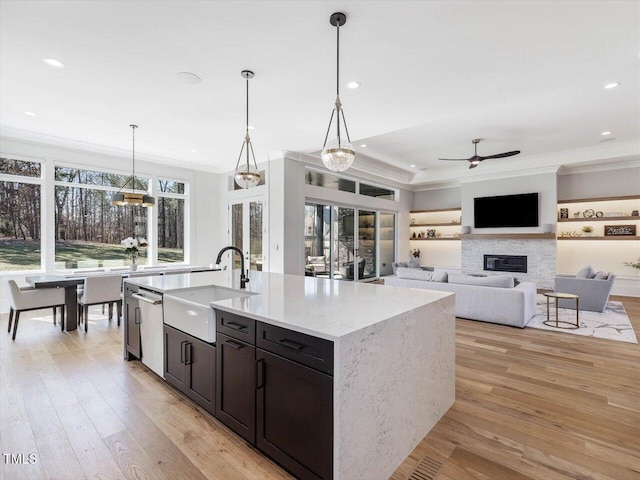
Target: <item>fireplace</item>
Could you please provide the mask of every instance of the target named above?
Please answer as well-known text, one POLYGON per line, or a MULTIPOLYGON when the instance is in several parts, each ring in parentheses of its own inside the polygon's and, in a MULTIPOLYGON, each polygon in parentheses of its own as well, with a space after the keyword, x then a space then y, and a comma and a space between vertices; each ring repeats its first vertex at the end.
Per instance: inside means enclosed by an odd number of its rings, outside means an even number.
POLYGON ((521 273, 527 273, 527 256, 501 255, 484 255, 484 271, 499 271, 521 273))

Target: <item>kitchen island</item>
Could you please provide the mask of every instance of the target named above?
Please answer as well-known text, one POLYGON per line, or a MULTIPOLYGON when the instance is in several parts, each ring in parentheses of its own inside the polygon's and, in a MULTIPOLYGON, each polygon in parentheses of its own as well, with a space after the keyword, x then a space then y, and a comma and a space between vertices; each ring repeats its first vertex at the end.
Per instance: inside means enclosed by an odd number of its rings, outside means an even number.
MULTIPOLYGON (((224 423, 301 478, 366 479, 387 479, 455 401, 455 344, 454 297, 449 293, 328 280, 311 277, 252 272, 245 295, 209 302, 217 315, 216 352, 215 408, 211 411, 224 423), (292 387, 293 397, 308 400, 290 408, 275 408, 274 418, 265 417, 275 403, 287 404, 287 392, 274 392, 274 385, 282 385, 298 377, 301 383, 292 387), (298 425, 317 426, 320 431, 308 431, 292 445, 277 432, 278 414, 294 438, 302 433, 294 431, 298 425), (239 392, 247 392, 246 396, 253 404, 253 410, 235 411, 239 392), (228 368, 245 365, 236 375, 247 375, 247 386, 238 387, 238 377, 228 380, 234 371, 228 368), (318 455, 298 447, 306 440, 318 455), (311 407, 324 409, 309 417, 311 407), (301 451, 286 452, 282 444, 301 451), (322 453, 328 444, 329 452, 325 459, 322 453), (317 352, 305 357, 305 349, 317 352), (231 389, 234 396, 224 395, 231 389)), ((238 271, 221 271, 165 277, 145 277, 128 280, 128 284, 169 296, 201 287, 239 290, 238 271)), ((192 349, 188 348, 175 362, 179 364, 192 364, 192 349)), ((168 326, 165 318, 165 330, 172 332, 175 327, 168 326)), ((189 314, 185 311, 183 322, 189 322, 189 314)), ((177 344, 189 343, 187 337, 177 344)))

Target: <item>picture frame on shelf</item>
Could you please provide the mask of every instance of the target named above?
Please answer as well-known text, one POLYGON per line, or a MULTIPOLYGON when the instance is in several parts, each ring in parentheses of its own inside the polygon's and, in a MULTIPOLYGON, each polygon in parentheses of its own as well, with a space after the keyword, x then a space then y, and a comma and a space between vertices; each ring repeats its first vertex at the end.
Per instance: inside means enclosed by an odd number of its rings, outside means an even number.
POLYGON ((632 236, 636 236, 636 225, 604 225, 604 236, 607 237, 632 236))
POLYGON ((560 214, 559 218, 562 219, 568 219, 569 217, 569 209, 567 208, 560 208, 560 214))

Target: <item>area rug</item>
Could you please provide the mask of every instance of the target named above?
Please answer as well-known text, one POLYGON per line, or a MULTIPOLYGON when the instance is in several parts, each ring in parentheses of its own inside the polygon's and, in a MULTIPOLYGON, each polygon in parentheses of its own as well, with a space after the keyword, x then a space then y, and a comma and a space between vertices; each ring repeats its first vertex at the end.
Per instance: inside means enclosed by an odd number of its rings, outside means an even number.
MULTIPOLYGON (((632 343, 638 343, 632 326, 622 303, 615 301, 608 302, 604 312, 580 311, 579 319, 580 329, 564 329, 547 326, 542 322, 546 320, 546 297, 537 294, 536 314, 526 327, 584 336, 587 336, 632 343)), ((575 324, 576 312, 570 309, 559 308, 559 319, 575 324)), ((555 320, 555 312, 554 299, 551 299, 550 305, 551 311, 551 320, 555 320)))

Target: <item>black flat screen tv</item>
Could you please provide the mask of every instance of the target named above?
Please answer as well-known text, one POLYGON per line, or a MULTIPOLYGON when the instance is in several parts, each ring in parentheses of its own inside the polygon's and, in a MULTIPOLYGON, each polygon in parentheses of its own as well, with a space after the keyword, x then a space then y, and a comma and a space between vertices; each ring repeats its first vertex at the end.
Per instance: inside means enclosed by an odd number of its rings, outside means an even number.
POLYGON ((538 212, 538 193, 528 193, 526 194, 486 197, 478 197, 474 199, 474 228, 480 228, 526 227, 534 227, 539 225, 538 212))

